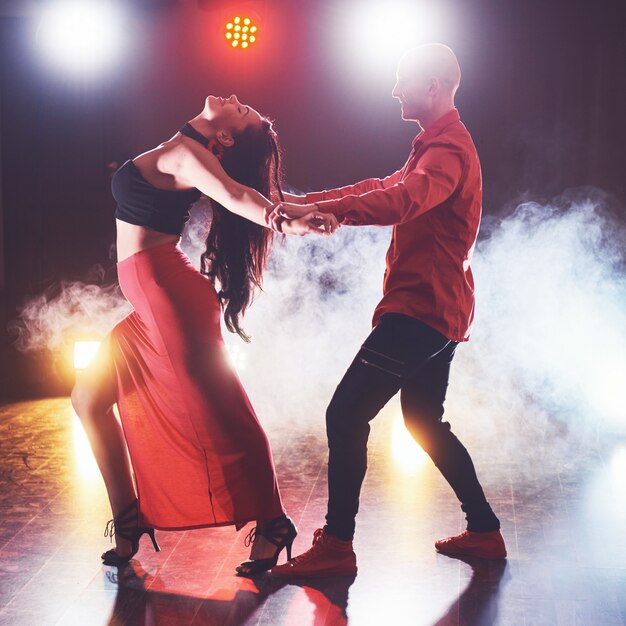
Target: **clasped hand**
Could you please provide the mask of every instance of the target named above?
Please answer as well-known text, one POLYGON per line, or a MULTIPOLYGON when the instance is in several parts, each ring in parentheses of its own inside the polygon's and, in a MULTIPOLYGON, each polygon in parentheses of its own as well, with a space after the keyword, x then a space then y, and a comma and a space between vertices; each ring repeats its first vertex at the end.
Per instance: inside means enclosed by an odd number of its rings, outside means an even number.
POLYGON ((340 226, 334 214, 320 212, 316 204, 296 204, 281 202, 265 208, 265 220, 272 230, 286 234, 299 235, 314 233, 321 235, 329 235, 334 233, 340 226))

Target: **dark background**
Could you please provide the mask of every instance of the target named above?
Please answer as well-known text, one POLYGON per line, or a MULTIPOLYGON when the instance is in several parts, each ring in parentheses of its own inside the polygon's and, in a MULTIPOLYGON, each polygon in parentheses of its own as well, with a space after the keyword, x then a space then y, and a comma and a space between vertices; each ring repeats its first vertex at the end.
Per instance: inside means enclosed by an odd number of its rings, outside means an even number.
MULTIPOLYGON (((56 288, 61 280, 93 280, 93 267, 99 263, 105 270, 104 282, 115 280, 110 248, 114 240, 113 203, 109 190, 110 162, 120 162, 170 137, 182 123, 200 111, 206 94, 235 94, 275 120, 285 150, 285 181, 301 190, 329 188, 373 176, 386 176, 404 163, 417 127, 400 120, 398 103, 391 98, 396 64, 366 63, 372 50, 363 51, 363 59, 339 43, 341 30, 350 26, 344 2, 285 0, 233 3, 187 0, 128 0, 122 4, 131 12, 125 35, 132 43, 115 69, 97 80, 76 80, 50 73, 32 46, 37 3, 0 0, 0 223, 2 239, 0 262, 0 396, 6 398, 59 392, 65 385, 50 367, 49 355, 27 356, 16 353, 7 327, 24 299, 56 288), (224 46, 220 28, 232 11, 256 12, 262 22, 259 43, 243 55, 224 46)), ((438 38, 458 52, 464 76, 456 102, 482 156, 486 213, 496 215, 525 198, 546 202, 572 188, 598 187, 621 219, 626 200, 625 142, 626 80, 626 10, 624 0, 572 1, 441 0, 433 5, 446 16, 446 36, 438 38)))

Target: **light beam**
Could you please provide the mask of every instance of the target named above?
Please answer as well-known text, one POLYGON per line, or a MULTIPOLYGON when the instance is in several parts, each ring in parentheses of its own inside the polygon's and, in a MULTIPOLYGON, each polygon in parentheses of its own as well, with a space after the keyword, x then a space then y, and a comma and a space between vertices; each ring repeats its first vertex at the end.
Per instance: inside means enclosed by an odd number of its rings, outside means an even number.
POLYGON ((74 366, 75 370, 81 370, 86 368, 95 355, 100 345, 100 341, 76 341, 74 344, 74 366))
POLYGON ((441 18, 428 4, 413 2, 395 2, 387 3, 373 2, 354 10, 349 20, 350 31, 348 34, 351 46, 365 64, 371 68, 372 64, 381 65, 396 63, 406 50, 421 44, 440 39, 441 34, 439 23, 441 18))
POLYGON ((68 73, 81 75, 100 72, 113 63, 119 56, 122 50, 123 15, 115 3, 95 0, 59 0, 51 3, 43 9, 37 33, 37 45, 42 56, 51 68, 68 73))

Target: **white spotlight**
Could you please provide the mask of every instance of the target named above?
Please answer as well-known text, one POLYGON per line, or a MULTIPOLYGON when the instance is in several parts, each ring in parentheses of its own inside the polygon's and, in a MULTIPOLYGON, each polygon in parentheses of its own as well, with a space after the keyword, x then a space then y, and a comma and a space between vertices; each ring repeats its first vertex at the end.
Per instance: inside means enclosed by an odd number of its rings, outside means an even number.
POLYGON ((227 350, 227 355, 232 366, 236 371, 241 372, 246 369, 247 361, 247 354, 241 346, 234 344, 225 343, 227 350))
POLYGON ((122 16, 115 3, 104 0, 59 0, 50 4, 43 10, 37 34, 37 42, 41 53, 51 65, 63 70, 78 74, 83 74, 102 70, 119 55, 122 41, 122 16))
POLYGON ((437 17, 434 12, 426 3, 408 2, 373 2, 355 12, 351 20, 352 28, 351 36, 355 50, 362 56, 367 64, 397 62, 402 53, 408 49, 424 43, 438 40, 440 35, 437 17))

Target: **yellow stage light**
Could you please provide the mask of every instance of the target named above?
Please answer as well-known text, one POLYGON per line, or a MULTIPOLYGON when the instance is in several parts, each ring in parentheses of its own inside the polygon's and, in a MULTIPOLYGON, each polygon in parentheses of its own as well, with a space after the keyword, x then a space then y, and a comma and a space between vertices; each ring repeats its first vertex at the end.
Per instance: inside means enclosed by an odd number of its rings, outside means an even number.
POLYGON ((393 458, 396 464, 402 468, 406 473, 413 474, 421 466, 427 457, 426 453, 422 449, 415 441, 405 427, 402 414, 396 416, 393 423, 391 441, 393 458))
POLYGON ((239 47, 244 49, 249 47, 257 41, 257 37, 251 34, 258 32, 258 26, 254 24, 252 17, 236 16, 225 24, 225 37, 233 48, 239 47))
POLYGON ((76 341, 74 344, 74 366, 75 370, 80 370, 85 369, 92 359, 100 346, 100 341, 76 341))
POLYGON ((93 487, 94 481, 98 481, 100 474, 89 442, 86 435, 83 427, 78 417, 74 412, 72 422, 72 436, 76 474, 79 476, 81 483, 87 483, 93 487))

